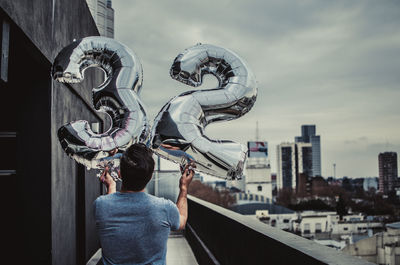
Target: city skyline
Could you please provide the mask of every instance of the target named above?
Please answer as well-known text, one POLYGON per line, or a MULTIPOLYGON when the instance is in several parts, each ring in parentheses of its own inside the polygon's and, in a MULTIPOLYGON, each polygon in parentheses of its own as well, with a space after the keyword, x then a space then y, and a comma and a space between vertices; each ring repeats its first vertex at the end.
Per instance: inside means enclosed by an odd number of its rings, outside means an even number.
MULTIPOLYGON (((257 78, 259 85, 257 102, 249 113, 237 120, 210 125, 206 132, 210 138, 233 140, 243 144, 256 138, 256 122, 259 122, 259 141, 268 141, 270 153, 272 172, 276 172, 275 147, 282 142, 292 142, 294 137, 300 134, 300 125, 305 124, 315 124, 321 137, 321 153, 322 175, 326 177, 333 175, 333 164, 336 163, 336 175, 354 177, 378 176, 378 154, 387 151, 400 152, 400 112, 397 101, 400 97, 399 81, 400 57, 400 16, 400 3, 393 1, 378 2, 368 1, 349 3, 345 1, 325 2, 315 1, 299 2, 263 1, 237 2, 227 1, 179 2, 112 1, 115 12, 115 39, 121 41, 136 52, 142 60, 144 72, 144 82, 141 98, 147 106, 151 122, 163 105, 171 98, 192 88, 170 79, 169 70, 174 58, 185 49, 199 42, 215 44, 234 51, 247 61, 257 78)), ((206 77, 202 88, 216 87, 217 81, 211 77, 206 77)))

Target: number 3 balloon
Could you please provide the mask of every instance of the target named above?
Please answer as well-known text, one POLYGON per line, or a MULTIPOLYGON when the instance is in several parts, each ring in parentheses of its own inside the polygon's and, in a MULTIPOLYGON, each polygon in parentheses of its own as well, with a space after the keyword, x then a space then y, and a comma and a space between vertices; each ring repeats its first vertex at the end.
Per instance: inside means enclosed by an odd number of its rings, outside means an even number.
POLYGON ((62 83, 78 83, 84 79, 84 71, 90 67, 97 67, 103 70, 105 74, 105 81, 97 88, 93 88, 93 105, 98 111, 107 113, 111 117, 112 125, 107 131, 101 134, 97 134, 92 131, 87 121, 82 120, 71 122, 61 127, 58 132, 60 143, 67 154, 88 168, 101 168, 105 166, 104 162, 120 157, 120 154, 115 154, 115 149, 120 153, 133 143, 146 141, 150 130, 144 106, 139 97, 142 84, 142 68, 138 57, 127 47, 115 40, 103 37, 88 37, 76 41, 62 49, 55 59, 52 69, 52 77, 62 83))
POLYGON ((223 48, 211 45, 199 44, 187 49, 176 57, 170 71, 171 78, 196 88, 202 84, 202 77, 206 74, 212 74, 218 79, 219 85, 216 89, 196 90, 186 92, 170 100, 161 110, 155 119, 151 134, 151 146, 158 155, 182 165, 192 162, 196 163, 196 169, 205 173, 229 179, 241 178, 247 150, 244 145, 224 140, 220 141, 209 139, 204 133, 205 127, 212 122, 230 120, 240 117, 249 111, 255 103, 257 92, 257 84, 254 76, 244 61, 238 56, 232 52, 223 48))

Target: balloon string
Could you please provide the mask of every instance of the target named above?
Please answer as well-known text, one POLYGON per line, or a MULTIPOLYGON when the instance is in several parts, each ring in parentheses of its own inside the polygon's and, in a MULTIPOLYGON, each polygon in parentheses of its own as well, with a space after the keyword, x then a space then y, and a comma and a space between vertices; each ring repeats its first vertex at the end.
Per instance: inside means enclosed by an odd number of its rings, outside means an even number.
MULTIPOLYGON (((151 182, 155 182, 157 178, 158 181, 163 180, 167 178, 176 177, 180 176, 179 175, 177 172, 176 174, 168 175, 160 176, 162 177, 154 175, 149 182, 149 183, 151 182)), ((122 181, 121 179, 115 176, 113 175, 115 174, 109 174, 113 177, 114 181, 122 181)), ((97 176, 99 179, 101 175, 101 173, 98 173, 97 176)))
POLYGON ((179 173, 175 173, 171 175, 165 175, 160 177, 160 176, 153 175, 152 179, 148 182, 150 183, 151 182, 155 182, 157 178, 158 182, 159 181, 167 178, 176 177, 180 175, 179 173))

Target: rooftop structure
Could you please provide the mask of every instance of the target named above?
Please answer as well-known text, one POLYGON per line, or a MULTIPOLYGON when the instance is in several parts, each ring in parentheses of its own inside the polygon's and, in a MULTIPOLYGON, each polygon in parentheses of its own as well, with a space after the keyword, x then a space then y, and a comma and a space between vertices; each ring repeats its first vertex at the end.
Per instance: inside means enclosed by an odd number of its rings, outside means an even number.
POLYGON ((399 263, 400 257, 400 244, 399 246, 400 238, 400 227, 399 223, 393 223, 387 225, 387 232, 383 232, 375 234, 371 237, 363 239, 358 241, 353 244, 346 246, 342 252, 356 256, 373 263, 382 264, 395 265, 399 263))

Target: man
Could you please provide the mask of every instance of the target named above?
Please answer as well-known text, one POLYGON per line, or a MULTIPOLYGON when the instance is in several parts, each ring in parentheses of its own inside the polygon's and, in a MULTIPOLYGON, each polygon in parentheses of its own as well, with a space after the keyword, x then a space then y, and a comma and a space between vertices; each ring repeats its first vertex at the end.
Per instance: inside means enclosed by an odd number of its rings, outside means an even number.
POLYGON ((195 172, 187 166, 183 171, 179 186, 180 191, 176 205, 169 200, 153 196, 143 192, 154 171, 154 162, 151 150, 142 144, 134 144, 128 148, 121 158, 120 167, 120 176, 122 180, 121 192, 116 192, 116 184, 106 169, 101 178, 108 190, 107 195, 101 196, 95 200, 94 205, 96 224, 102 250, 103 261, 104 265, 115 264, 165 264, 166 256, 166 244, 170 230, 184 229, 188 217, 187 204, 187 190, 195 172))

